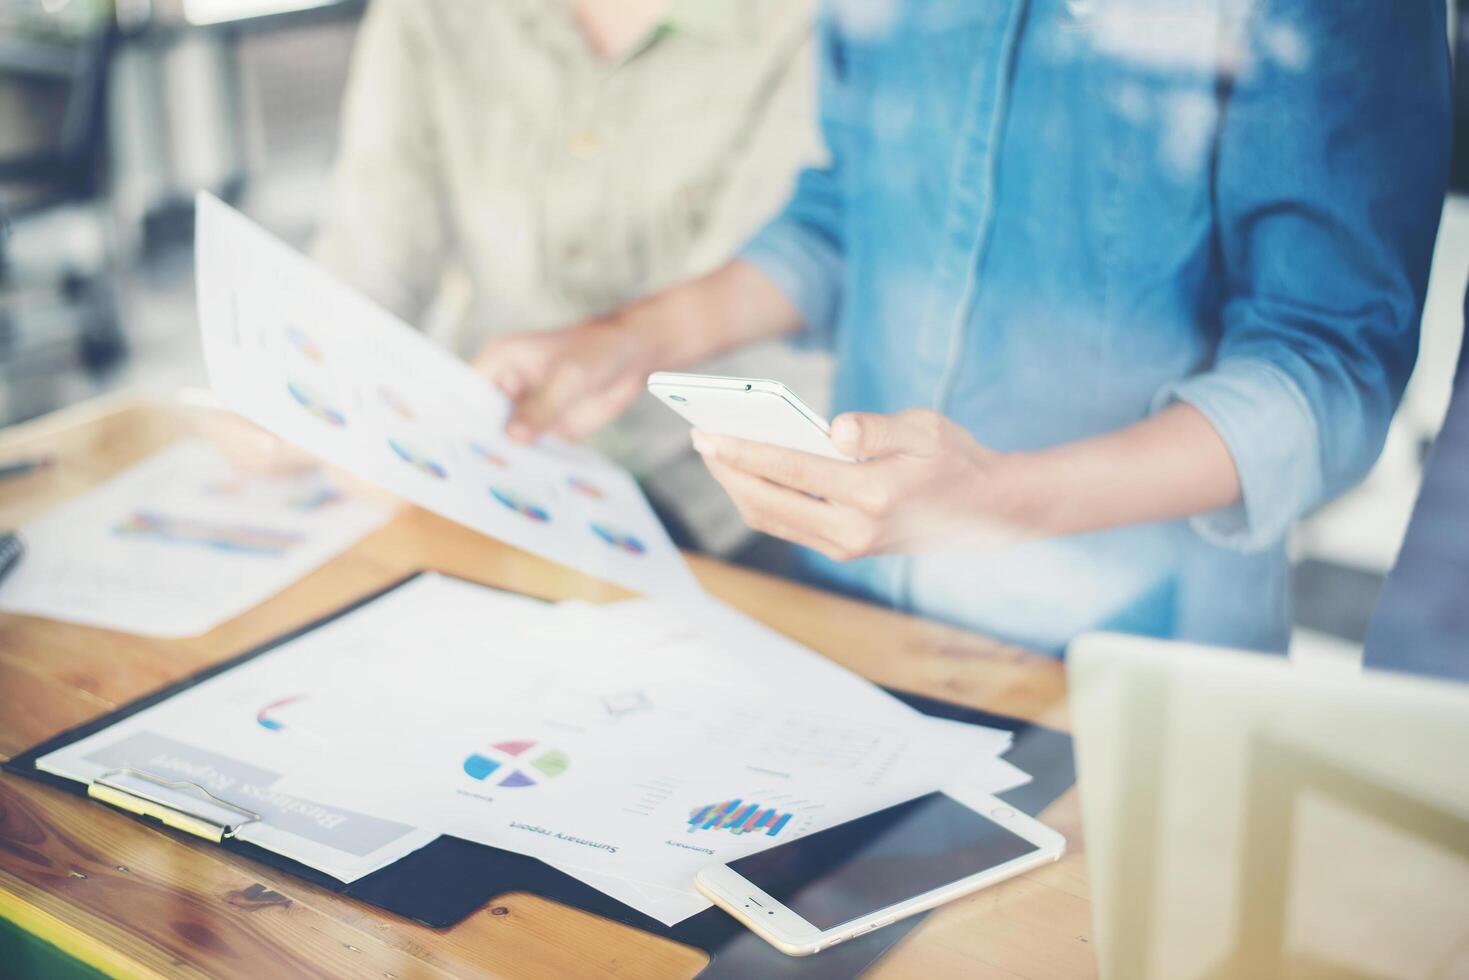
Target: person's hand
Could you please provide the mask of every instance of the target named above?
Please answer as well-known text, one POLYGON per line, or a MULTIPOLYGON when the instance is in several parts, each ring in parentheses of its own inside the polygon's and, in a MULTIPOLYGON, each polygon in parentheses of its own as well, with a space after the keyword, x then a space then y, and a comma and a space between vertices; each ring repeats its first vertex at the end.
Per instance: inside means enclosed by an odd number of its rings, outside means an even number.
POLYGON ((608 316, 555 331, 517 334, 488 341, 471 363, 480 374, 502 389, 515 406, 505 431, 512 439, 529 443, 545 431, 578 441, 615 420, 637 400, 651 372, 686 368, 721 353, 760 340, 793 332, 801 327, 800 312, 780 288, 755 266, 735 259, 703 277, 662 291, 608 316))
POLYGON ((489 340, 472 360, 473 368, 505 393, 515 406, 505 432, 515 441, 530 442, 547 431, 571 440, 583 439, 615 420, 634 403, 657 364, 656 351, 646 335, 624 316, 593 320, 557 330, 509 335, 489 340))
POLYGON ((219 448, 240 471, 249 475, 274 478, 296 477, 318 470, 321 465, 319 460, 292 444, 281 439, 232 413, 214 411, 206 414, 201 424, 204 435, 219 448))
POLYGON ((848 413, 833 420, 832 442, 839 451, 860 461, 848 462, 695 430, 693 443, 751 528, 809 547, 841 562, 881 554, 996 547, 1034 535, 1025 517, 1025 501, 1009 477, 1011 457, 980 446, 963 427, 930 410, 911 410, 892 415, 848 413))
POLYGON ((307 479, 317 475, 354 499, 379 501, 395 509, 401 501, 381 488, 344 471, 331 467, 322 460, 234 414, 219 409, 212 398, 205 400, 189 398, 202 412, 197 422, 197 431, 225 455, 240 476, 260 481, 290 481, 307 479))

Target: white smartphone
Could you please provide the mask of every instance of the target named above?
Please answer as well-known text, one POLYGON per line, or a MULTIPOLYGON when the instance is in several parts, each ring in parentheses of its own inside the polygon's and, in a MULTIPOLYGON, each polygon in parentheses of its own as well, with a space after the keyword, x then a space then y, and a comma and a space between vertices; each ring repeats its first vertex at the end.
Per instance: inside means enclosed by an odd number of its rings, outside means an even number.
POLYGON ((787 955, 806 956, 1061 858, 1066 842, 1060 834, 991 795, 956 789, 924 796, 835 827, 802 837, 727 864, 707 867, 696 875, 696 886, 704 895, 787 955))
POLYGON ((769 380, 664 372, 657 372, 648 377, 647 388, 653 395, 697 428, 718 435, 728 435, 842 460, 849 460, 832 445, 828 422, 806 405, 784 384, 769 380))

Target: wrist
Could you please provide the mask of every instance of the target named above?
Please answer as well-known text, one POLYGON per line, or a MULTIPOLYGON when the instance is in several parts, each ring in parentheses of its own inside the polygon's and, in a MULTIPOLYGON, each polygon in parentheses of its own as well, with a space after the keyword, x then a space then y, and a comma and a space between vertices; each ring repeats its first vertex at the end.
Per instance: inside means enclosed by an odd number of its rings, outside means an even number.
POLYGON ((719 304, 714 301, 704 279, 673 287, 624 309, 616 315, 615 321, 633 337, 647 372, 682 369, 706 360, 725 349, 723 325, 719 321, 719 304))
POLYGON ((1068 510, 1075 501, 1067 501, 1065 494, 1065 481, 1056 473, 1055 459, 1047 452, 1012 452, 999 454, 992 467, 990 481, 994 491, 990 499, 997 502, 1005 523, 1025 539, 1070 534, 1068 510))
POLYGON ((683 369, 749 343, 791 333, 801 328, 800 315, 789 299, 755 266, 737 259, 702 277, 670 288, 619 312, 613 319, 637 335, 652 371, 683 369))

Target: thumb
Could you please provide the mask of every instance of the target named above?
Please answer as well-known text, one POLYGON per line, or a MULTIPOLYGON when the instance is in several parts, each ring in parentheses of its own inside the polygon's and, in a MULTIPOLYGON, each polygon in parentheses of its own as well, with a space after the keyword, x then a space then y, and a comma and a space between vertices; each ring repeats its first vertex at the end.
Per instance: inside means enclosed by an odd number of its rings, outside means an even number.
POLYGON ((859 459, 901 454, 923 455, 937 451, 942 433, 943 419, 937 413, 916 408, 892 415, 856 412, 839 415, 832 424, 832 442, 840 452, 859 459))
POLYGON ((484 379, 497 387, 513 402, 522 399, 531 387, 525 371, 516 361, 512 350, 504 343, 493 339, 486 343, 471 361, 472 368, 484 379))

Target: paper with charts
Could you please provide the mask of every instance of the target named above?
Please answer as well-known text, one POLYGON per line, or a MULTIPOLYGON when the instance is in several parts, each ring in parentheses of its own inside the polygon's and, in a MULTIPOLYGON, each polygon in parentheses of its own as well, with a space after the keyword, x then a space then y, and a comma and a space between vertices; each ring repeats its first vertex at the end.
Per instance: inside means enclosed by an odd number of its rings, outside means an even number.
POLYGON ((670 925, 707 905, 691 887, 696 870, 933 790, 1000 754, 1009 744, 1009 733, 926 718, 857 677, 789 640, 769 643, 762 629, 729 610, 700 609, 700 628, 716 627, 721 641, 712 640, 661 602, 562 608, 430 574, 40 760, 44 770, 84 781, 121 766, 203 781, 217 796, 266 815, 250 839, 347 880, 441 832, 538 857, 670 925))
POLYGON ((504 396, 463 363, 209 195, 199 195, 196 240, 199 314, 210 381, 226 406, 273 433, 354 474, 473 529, 587 573, 647 594, 686 594, 698 591, 696 582, 631 476, 595 452, 548 437, 528 448, 502 436, 510 405, 504 396))
MULTIPOLYGON (((280 686, 257 682, 251 664, 221 674, 36 760, 37 769, 87 784, 116 770, 136 770, 161 779, 192 784, 223 801, 259 815, 261 820, 241 826, 234 836, 300 862, 348 883, 393 863, 434 840, 439 832, 355 810, 328 799, 284 792, 281 781, 315 753, 324 753, 329 747, 291 730, 292 696, 278 697, 280 686)), ((266 653, 257 660, 293 678, 292 691, 329 683, 321 662, 307 656, 282 660, 266 653)), ((452 606, 440 606, 437 611, 453 612, 452 606)))
POLYGON ((824 658, 721 607, 634 603, 567 609, 483 598, 483 590, 427 576, 293 644, 297 651, 240 668, 258 697, 300 697, 280 711, 299 739, 353 748, 351 753, 300 764, 280 784, 285 791, 540 858, 667 922, 704 907, 691 886, 697 869, 933 791, 1007 749, 1010 733, 927 718, 824 658), (662 904, 639 903, 632 891, 679 892, 687 909, 668 916, 662 904), (445 596, 460 603, 449 616, 445 596))
POLYGON ((351 496, 320 471, 276 478, 240 473, 218 450, 199 440, 182 440, 99 486, 63 504, 21 530, 28 554, 0 585, 0 609, 152 636, 176 637, 199 634, 251 608, 343 550, 391 518, 392 506, 351 496))

